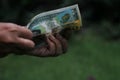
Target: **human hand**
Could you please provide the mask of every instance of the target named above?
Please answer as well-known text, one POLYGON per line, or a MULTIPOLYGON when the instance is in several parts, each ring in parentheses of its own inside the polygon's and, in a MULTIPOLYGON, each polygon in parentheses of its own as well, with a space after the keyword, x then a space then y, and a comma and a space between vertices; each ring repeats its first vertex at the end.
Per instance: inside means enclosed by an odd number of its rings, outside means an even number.
POLYGON ((46 36, 46 41, 44 42, 48 43, 46 45, 34 48, 32 51, 28 51, 27 54, 30 55, 41 57, 46 57, 53 56, 51 57, 56 56, 57 56, 66 52, 68 47, 67 44, 66 38, 65 40, 60 34, 57 33, 53 35, 52 34, 48 36, 46 36))
POLYGON ((36 46, 34 49, 28 50, 22 50, 14 53, 17 54, 19 54, 17 55, 24 53, 22 54, 35 56, 42 57, 48 57, 52 56, 52 57, 60 55, 66 53, 68 48, 68 41, 72 33, 72 30, 68 29, 65 29, 63 30, 59 33, 58 33, 53 34, 52 32, 52 34, 48 36, 42 35, 44 36, 38 35, 40 36, 34 37, 32 40, 36 43, 34 44, 39 45, 40 46, 36 46), (43 43, 44 44, 40 45, 39 44, 43 43))
POLYGON ((14 46, 26 48, 33 48, 34 46, 34 42, 31 40, 29 39, 32 39, 32 32, 26 28, 12 23, 0 23, 0 55, 1 57, 8 54, 8 53, 13 52, 14 49, 13 48, 14 46))

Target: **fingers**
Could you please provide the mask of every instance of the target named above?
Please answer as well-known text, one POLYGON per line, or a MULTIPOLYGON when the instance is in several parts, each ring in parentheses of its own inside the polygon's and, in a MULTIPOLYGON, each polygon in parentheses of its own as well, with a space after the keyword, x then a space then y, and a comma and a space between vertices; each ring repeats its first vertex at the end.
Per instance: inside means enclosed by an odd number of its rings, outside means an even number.
POLYGON ((32 39, 33 35, 31 31, 24 27, 19 27, 18 32, 18 36, 21 37, 28 39, 32 39))
POLYGON ((0 52, 4 54, 11 53, 9 52, 14 52, 16 47, 21 49, 21 48, 25 49, 23 48, 29 49, 30 47, 30 49, 34 47, 35 44, 34 43, 31 39, 32 39, 32 35, 33 36, 31 31, 24 27, 11 23, 0 23, 0 43, 6 46, 3 48, 1 45, 0 48, 0 52), (14 45, 14 46, 11 45, 15 44, 14 45))
POLYGON ((62 47, 60 41, 56 39, 53 35, 50 35, 50 39, 53 44, 54 42, 55 47, 55 51, 56 55, 58 55, 62 53, 62 47))
POLYGON ((33 41, 27 39, 21 38, 17 38, 16 43, 18 44, 22 47, 24 47, 33 48, 35 44, 34 43, 33 41))
POLYGON ((34 48, 34 50, 30 53, 27 54, 32 55, 40 57, 46 57, 53 56, 57 56, 61 54, 66 52, 67 50, 67 41, 63 38, 60 36, 62 35, 56 34, 54 36, 52 35, 46 36, 46 42, 47 44, 46 45, 34 48))
POLYGON ((50 35, 46 37, 47 46, 44 46, 33 49, 35 50, 31 53, 33 53, 33 55, 43 57, 53 56, 57 56, 63 53, 61 42, 52 35, 50 35))
POLYGON ((4 28, 2 29, 5 29, 9 31, 14 33, 15 31, 16 33, 16 35, 21 36, 21 37, 31 39, 32 37, 32 32, 25 27, 12 23, 0 23, 5 26, 3 26, 4 28))
POLYGON ((50 53, 51 54, 55 54, 56 52, 55 44, 50 40, 50 36, 46 38, 48 40, 46 40, 48 44, 48 47, 47 47, 50 53))
POLYGON ((35 43, 31 40, 28 39, 32 39, 33 35, 32 32, 25 27, 19 27, 18 35, 19 37, 18 38, 18 42, 17 40, 18 44, 19 44, 25 47, 33 48, 35 45, 35 43))
POLYGON ((44 57, 52 56, 56 55, 56 51, 55 53, 56 49, 55 44, 51 41, 49 37, 46 37, 46 41, 48 45, 35 48, 34 50, 31 54, 35 56, 44 57))
POLYGON ((66 53, 68 48, 67 40, 63 38, 60 34, 56 33, 55 36, 57 40, 59 40, 62 47, 62 53, 66 53))
POLYGON ((29 39, 32 39, 33 35, 31 31, 24 27, 18 27, 18 32, 17 43, 22 46, 28 48, 32 48, 36 45, 35 44, 32 40, 29 39))
POLYGON ((10 31, 14 31, 12 32, 16 31, 16 38, 14 35, 13 40, 14 38, 13 43, 19 44, 17 45, 23 47, 26 48, 24 47, 29 48, 33 48, 35 44, 34 43, 32 40, 29 40, 33 38, 32 37, 33 35, 31 31, 24 27, 14 24, 14 26, 13 30, 10 31))
POLYGON ((29 54, 32 55, 42 57, 48 56, 49 55, 45 52, 47 48, 45 47, 39 47, 41 48, 36 48, 32 51, 33 52, 29 54))
MULTIPOLYGON (((12 35, 13 34, 17 36, 29 39, 31 39, 33 35, 32 32, 25 27, 20 26, 16 24, 10 23, 0 23, 0 31, 4 31, 5 32, 10 34, 8 35, 12 35)), ((4 35, 5 35, 5 34, 4 33, 4 35)))

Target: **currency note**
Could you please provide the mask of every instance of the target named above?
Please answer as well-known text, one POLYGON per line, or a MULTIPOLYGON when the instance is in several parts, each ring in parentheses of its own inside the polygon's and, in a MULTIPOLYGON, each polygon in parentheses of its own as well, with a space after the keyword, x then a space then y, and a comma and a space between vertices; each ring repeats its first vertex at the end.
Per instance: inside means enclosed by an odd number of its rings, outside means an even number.
POLYGON ((77 4, 70 6, 54 10, 46 12, 41 13, 37 15, 32 19, 31 20, 28 24, 27 27, 29 29, 33 32, 34 36, 45 34, 47 34, 61 31, 62 29, 67 28, 74 30, 79 30, 82 25, 81 15, 80 12, 79 8, 77 4))

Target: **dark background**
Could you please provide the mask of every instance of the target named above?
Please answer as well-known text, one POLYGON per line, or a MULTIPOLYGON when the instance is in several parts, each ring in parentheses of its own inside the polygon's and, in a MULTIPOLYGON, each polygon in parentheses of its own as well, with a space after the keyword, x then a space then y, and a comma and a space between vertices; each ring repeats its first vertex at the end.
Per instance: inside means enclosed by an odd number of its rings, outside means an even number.
POLYGON ((120 53, 119 55, 120 49, 120 18, 120 0, 0 0, 0 22, 12 22, 21 25, 27 25, 31 18, 38 14, 42 12, 51 10, 63 7, 72 5, 77 3, 79 6, 81 12, 83 25, 80 31, 73 35, 70 41, 69 42, 69 49, 68 53, 62 56, 54 58, 41 58, 29 56, 20 56, 10 55, 7 57, 0 60, 0 80, 53 80, 104 80, 120 80, 119 73, 120 75, 120 63, 119 65, 120 58, 119 60, 120 53))
POLYGON ((47 11, 55 9, 62 7, 67 6, 78 3, 81 11, 84 27, 89 27, 90 24, 97 24, 99 27, 100 23, 102 25, 104 25, 104 22, 109 24, 110 23, 112 25, 108 26, 100 27, 100 29, 97 28, 97 32, 98 31, 104 36, 108 38, 117 39, 119 39, 120 35, 120 30, 119 26, 120 18, 119 13, 120 15, 120 4, 119 6, 120 1, 118 0, 57 0, 59 1, 53 0, 18 0, 20 1, 12 0, 1 0, 0 3, 0 21, 3 22, 13 22, 20 25, 25 25, 29 22, 32 17, 41 12, 47 11))

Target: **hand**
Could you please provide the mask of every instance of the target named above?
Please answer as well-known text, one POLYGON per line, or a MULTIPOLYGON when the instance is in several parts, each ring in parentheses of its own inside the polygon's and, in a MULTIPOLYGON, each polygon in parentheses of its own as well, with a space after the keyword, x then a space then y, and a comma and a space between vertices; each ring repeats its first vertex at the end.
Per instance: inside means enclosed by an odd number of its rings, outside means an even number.
POLYGON ((31 40, 29 39, 32 39, 32 32, 26 28, 12 23, 0 23, 0 56, 2 56, 6 55, 11 52, 13 52, 14 49, 13 48, 14 46, 26 48, 33 48, 34 46, 34 42, 31 40))
POLYGON ((59 34, 57 32, 57 34, 46 36, 46 41, 47 45, 40 47, 38 47, 29 52, 28 51, 28 55, 31 55, 41 57, 55 56, 57 56, 66 52, 68 47, 67 45, 67 41, 59 34))
POLYGON ((59 33, 53 34, 55 35, 46 36, 46 40, 47 44, 48 45, 40 47, 33 49, 34 50, 27 54, 41 57, 55 56, 59 56, 58 55, 66 53, 68 48, 68 43, 67 45, 68 41, 66 40, 69 40, 73 32, 73 30, 69 29, 65 29, 63 30, 59 33))
POLYGON ((37 38, 33 38, 34 43, 35 42, 37 42, 39 43, 35 43, 38 44, 40 43, 38 42, 44 41, 45 43, 47 44, 38 46, 31 50, 17 50, 19 51, 15 52, 15 55, 17 52, 18 55, 24 53, 22 54, 35 56, 42 57, 48 57, 53 56, 51 57, 57 56, 63 54, 67 52, 68 46, 67 44, 70 37, 72 33, 72 30, 68 29, 65 29, 59 33, 48 35, 50 36, 44 36, 46 37, 40 36, 42 35, 35 37, 37 38))

